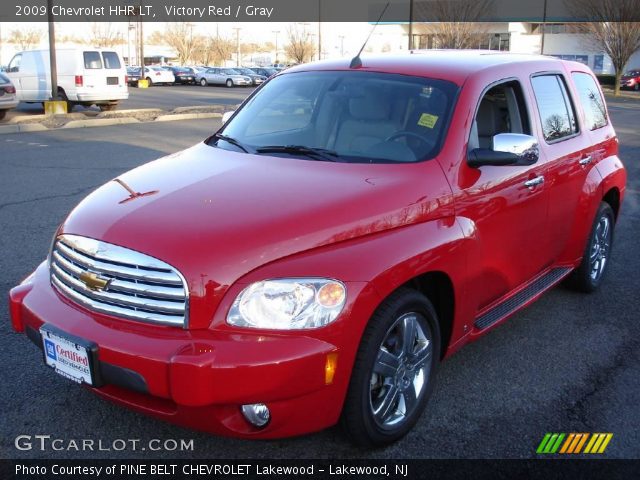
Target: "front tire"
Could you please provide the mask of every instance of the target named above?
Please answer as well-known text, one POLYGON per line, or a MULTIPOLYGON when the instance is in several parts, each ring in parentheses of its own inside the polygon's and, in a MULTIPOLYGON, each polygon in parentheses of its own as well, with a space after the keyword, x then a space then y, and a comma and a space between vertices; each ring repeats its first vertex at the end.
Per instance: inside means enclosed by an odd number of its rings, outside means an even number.
POLYGON ((371 318, 362 338, 354 366, 341 420, 342 426, 354 443, 364 446, 381 446, 394 442, 407 434, 420 417, 432 392, 440 357, 440 332, 436 313, 430 301, 423 295, 411 289, 400 289, 383 302, 371 318))
POLYGON ((150 77, 146 77, 146 79, 148 83, 148 87, 151 87, 153 84, 153 82, 151 78, 150 77))
POLYGON ((200 85, 203 87, 206 87, 208 84, 207 80, 204 78, 203 77, 200 81, 200 85))
POLYGON ((227 79, 226 82, 226 87, 228 88, 232 88, 234 85, 232 80, 231 79, 227 79))
POLYGON ((568 285, 576 290, 588 293, 595 291, 601 284, 609 262, 613 240, 613 231, 615 223, 615 215, 610 205, 603 201, 598 208, 581 264, 572 273, 568 279, 568 285))

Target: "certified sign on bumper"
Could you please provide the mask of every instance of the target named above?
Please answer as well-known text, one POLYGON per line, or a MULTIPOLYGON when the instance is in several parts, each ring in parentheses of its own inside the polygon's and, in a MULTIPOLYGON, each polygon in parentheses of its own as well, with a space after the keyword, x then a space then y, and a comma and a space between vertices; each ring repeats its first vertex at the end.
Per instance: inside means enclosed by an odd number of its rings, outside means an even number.
POLYGON ((94 385, 94 381, 92 373, 92 346, 90 342, 68 336, 63 333, 45 326, 40 329, 43 345, 45 363, 54 369, 59 374, 78 383, 86 383, 90 385, 94 385))

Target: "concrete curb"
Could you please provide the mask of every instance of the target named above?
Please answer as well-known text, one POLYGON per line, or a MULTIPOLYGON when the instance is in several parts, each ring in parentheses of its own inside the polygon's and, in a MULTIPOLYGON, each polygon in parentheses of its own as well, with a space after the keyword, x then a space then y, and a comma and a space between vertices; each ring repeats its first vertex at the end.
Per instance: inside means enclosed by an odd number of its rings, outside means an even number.
MULTIPOLYGON (((222 118, 222 113, 206 112, 188 113, 169 114, 161 115, 152 120, 142 121, 132 117, 96 118, 90 118, 79 120, 72 120, 65 124, 59 127, 50 128, 38 123, 23 123, 27 120, 19 120, 15 118, 4 124, 0 124, 0 135, 5 134, 11 134, 25 132, 54 131, 62 129, 85 128, 141 123, 148 123, 199 119, 222 118)), ((138 109, 118 112, 121 113, 157 112, 161 109, 138 109)), ((43 114, 42 118, 47 118, 43 114)), ((31 119, 35 117, 28 117, 31 119)))
POLYGON ((160 116, 155 119, 156 122, 172 121, 194 119, 219 118, 221 118, 223 114, 211 112, 204 112, 202 113, 194 113, 172 114, 164 115, 160 116))
MULTIPOLYGON (((86 120, 77 120, 71 121, 60 127, 61 129, 78 128, 97 127, 114 125, 123 124, 140 123, 141 122, 137 119, 129 117, 124 117, 122 118, 92 119, 86 120)), ((57 130, 56 128, 48 130, 57 130)))

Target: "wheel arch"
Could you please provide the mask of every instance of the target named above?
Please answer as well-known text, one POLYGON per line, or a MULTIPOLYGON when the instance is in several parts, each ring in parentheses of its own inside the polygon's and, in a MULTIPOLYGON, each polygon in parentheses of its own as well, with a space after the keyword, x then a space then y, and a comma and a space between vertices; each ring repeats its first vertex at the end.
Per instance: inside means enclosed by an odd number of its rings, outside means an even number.
POLYGON ((605 193, 602 200, 610 205, 614 213, 615 220, 617 221, 620 208, 621 201, 620 194, 620 190, 616 187, 612 187, 605 193))
POLYGON ((410 288, 419 292, 426 296, 432 304, 437 314, 441 340, 440 351, 441 358, 443 358, 449 346, 453 329, 455 302, 455 294, 453 282, 449 276, 445 272, 439 271, 430 271, 416 276, 398 288, 410 288))

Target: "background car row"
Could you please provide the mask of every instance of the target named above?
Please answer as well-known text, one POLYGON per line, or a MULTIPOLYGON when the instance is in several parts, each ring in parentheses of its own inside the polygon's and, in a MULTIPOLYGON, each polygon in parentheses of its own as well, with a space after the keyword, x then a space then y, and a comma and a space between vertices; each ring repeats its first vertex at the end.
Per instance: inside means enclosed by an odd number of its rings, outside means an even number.
POLYGON ((177 84, 196 84, 204 87, 210 85, 224 85, 230 88, 237 86, 258 86, 280 70, 276 68, 266 67, 237 67, 233 68, 211 67, 188 67, 166 66, 145 66, 143 74, 141 67, 127 67, 128 84, 135 87, 140 79, 145 79, 149 82, 149 86, 177 84))

